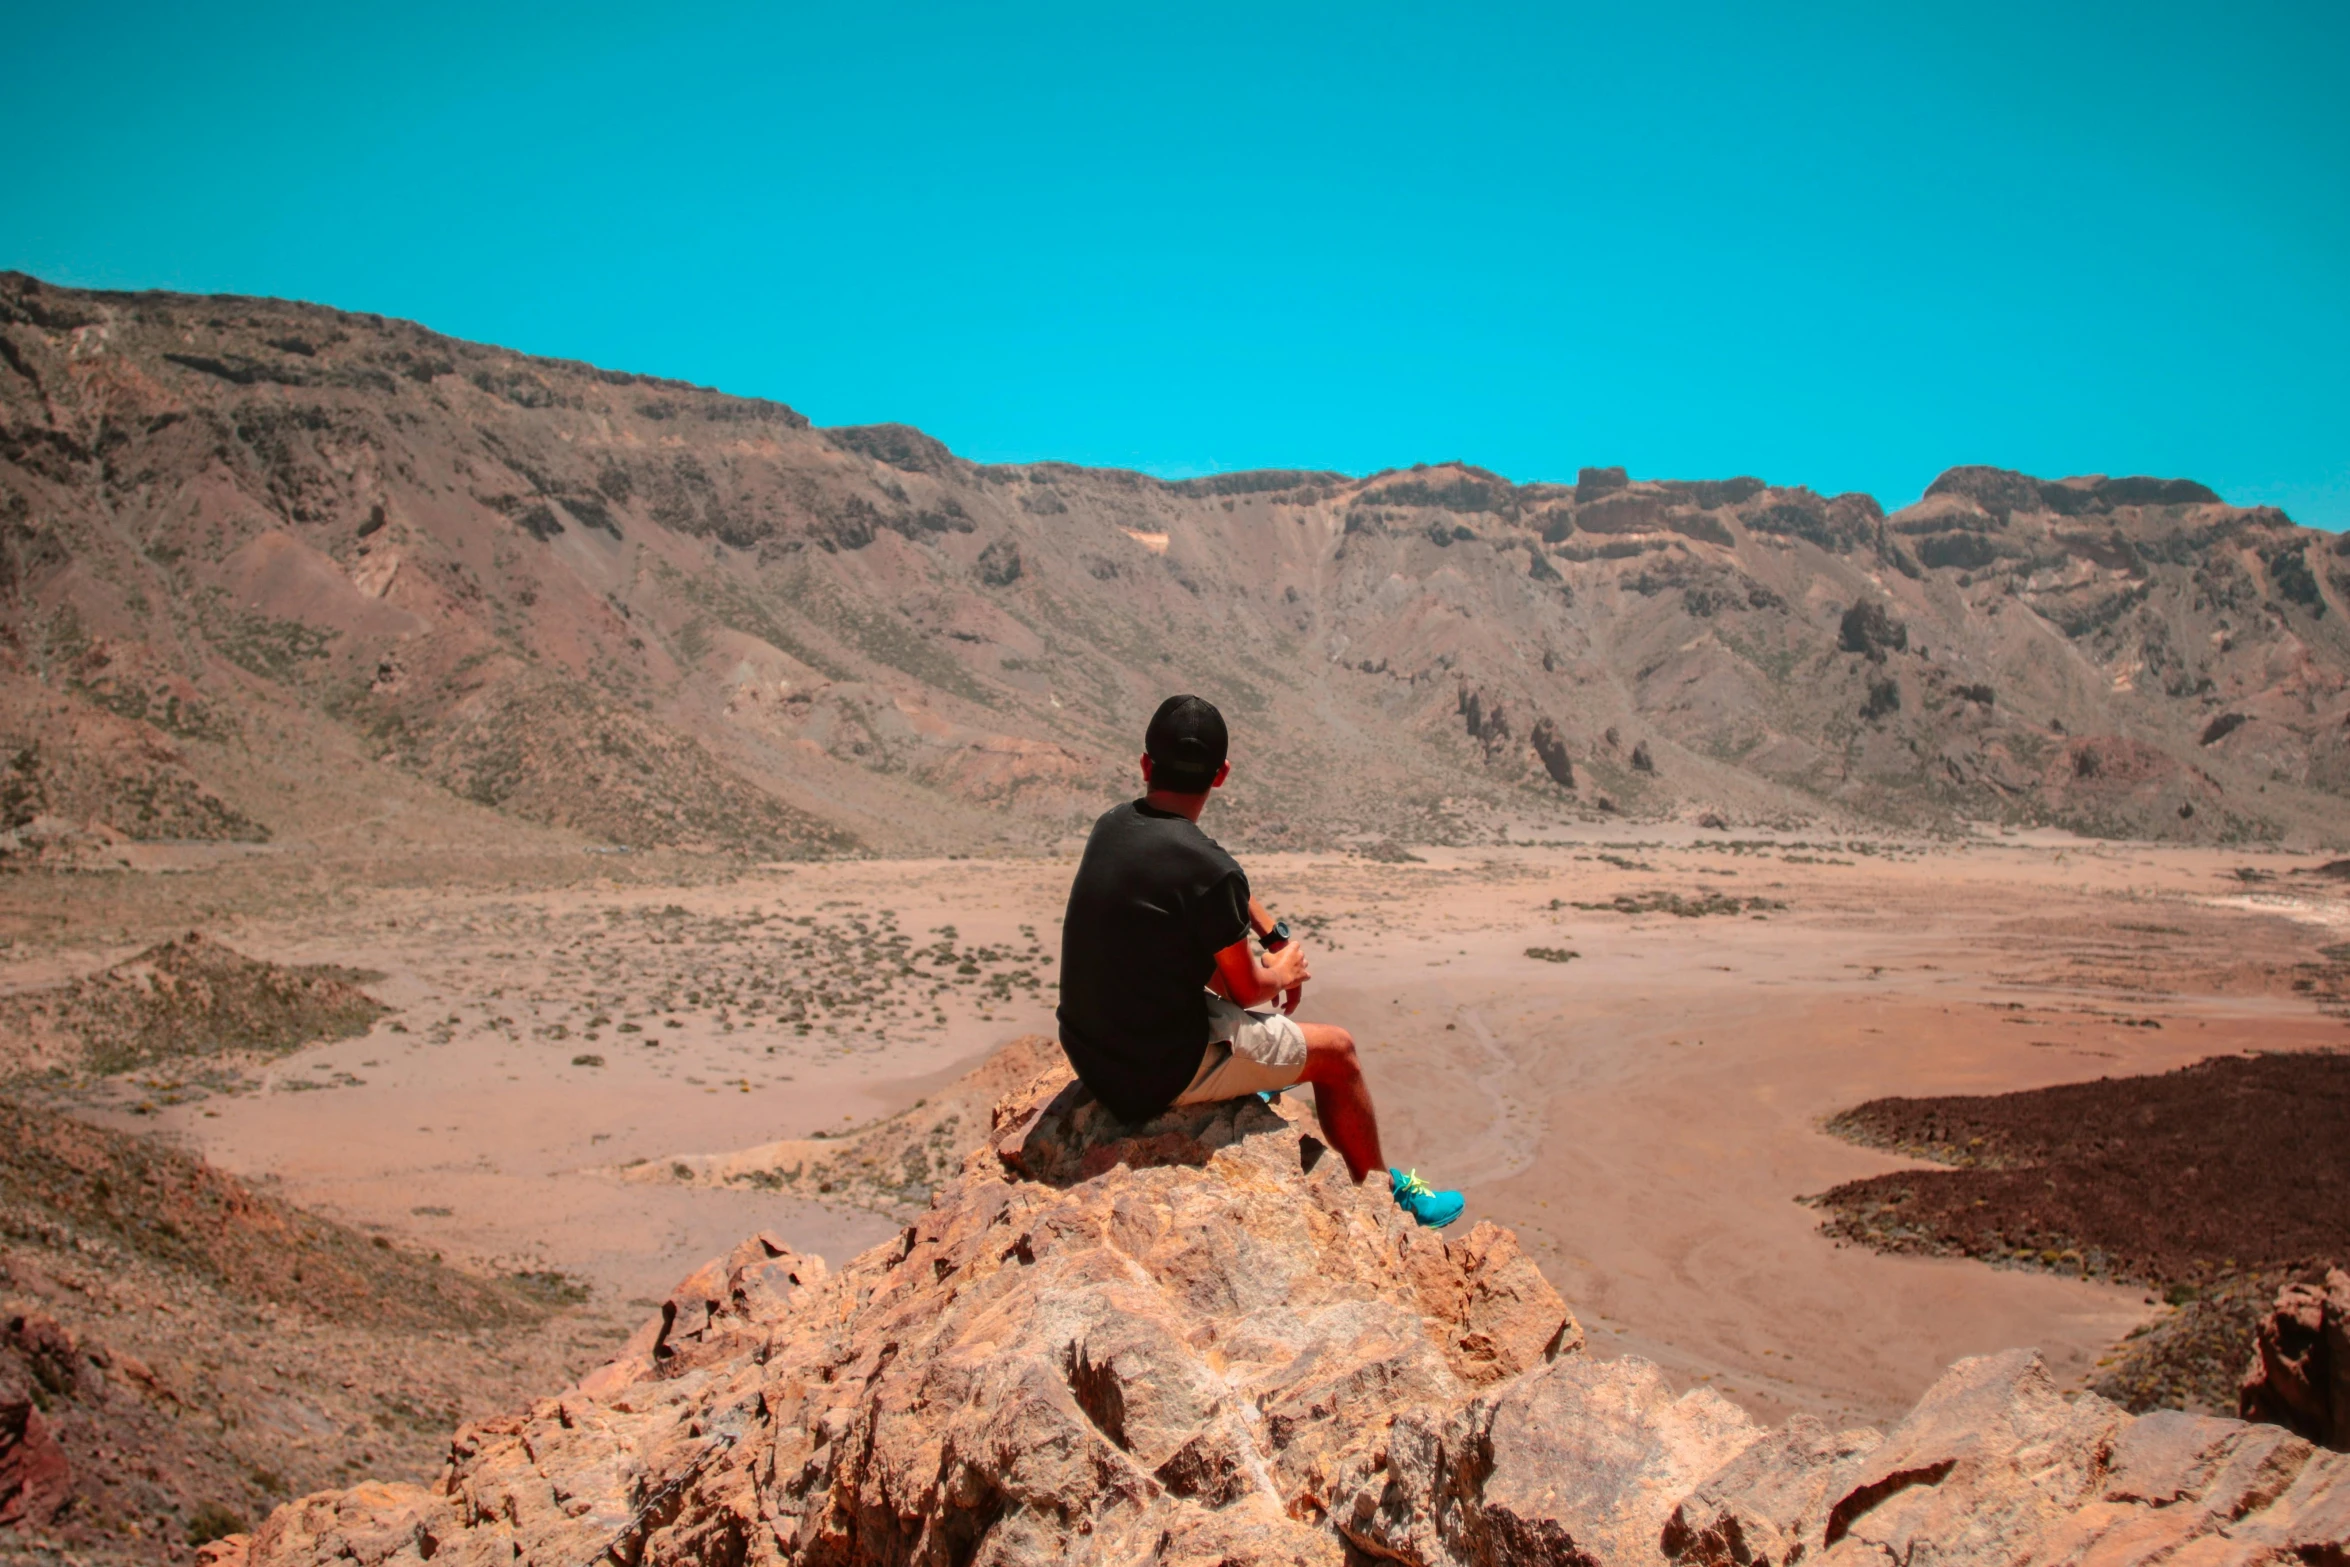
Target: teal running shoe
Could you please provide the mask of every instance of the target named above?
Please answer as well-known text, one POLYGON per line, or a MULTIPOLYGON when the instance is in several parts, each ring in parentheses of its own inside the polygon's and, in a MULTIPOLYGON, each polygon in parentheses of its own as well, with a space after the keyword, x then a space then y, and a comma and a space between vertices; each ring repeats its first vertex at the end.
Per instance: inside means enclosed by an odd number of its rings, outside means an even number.
POLYGON ((1465 1199, 1458 1191, 1434 1191, 1414 1172, 1391 1170, 1391 1189, 1396 1202, 1423 1227, 1441 1228, 1455 1221, 1465 1209, 1465 1199))

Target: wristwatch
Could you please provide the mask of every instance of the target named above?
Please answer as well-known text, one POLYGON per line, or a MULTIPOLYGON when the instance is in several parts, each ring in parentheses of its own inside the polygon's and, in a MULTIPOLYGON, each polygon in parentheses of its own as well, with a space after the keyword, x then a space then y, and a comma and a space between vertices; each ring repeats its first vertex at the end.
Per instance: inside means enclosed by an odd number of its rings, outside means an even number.
POLYGON ((1293 934, 1286 918, 1277 919, 1270 930, 1260 935, 1260 943, 1267 952, 1278 951, 1293 939, 1293 934))

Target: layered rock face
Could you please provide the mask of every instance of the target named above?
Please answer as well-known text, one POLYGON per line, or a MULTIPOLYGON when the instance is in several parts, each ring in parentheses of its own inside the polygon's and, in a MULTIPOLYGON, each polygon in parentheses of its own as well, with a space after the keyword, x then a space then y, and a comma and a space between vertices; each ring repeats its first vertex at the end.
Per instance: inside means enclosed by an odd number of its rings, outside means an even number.
POLYGON ((821 430, 780 404, 452 340, 402 322, 279 301, 77 292, 0 274, 0 860, 76 860, 147 840, 300 838, 381 817, 391 843, 465 827, 504 842, 735 850, 764 856, 1053 844, 1128 785, 1142 718, 1172 689, 1208 694, 1237 719, 1222 829, 1256 845, 1318 848, 1355 838, 1472 842, 1501 817, 1684 812, 1743 822, 1854 815, 1918 824, 1989 818, 2220 842, 2300 830, 2339 839, 2350 809, 2350 560, 2343 541, 2184 481, 1951 470, 1909 508, 1752 478, 1667 482, 1590 468, 1574 483, 1520 483, 1456 462, 1354 476, 1277 470, 1178 481, 1056 463, 978 465, 902 425, 821 430))
POLYGON ((2323 1276, 2288 1284, 2280 1293, 2274 1309, 2257 1330, 2255 1358, 2241 1387, 2240 1411, 2244 1418, 2280 1424, 2311 1440, 2336 1449, 2350 1449, 2350 1272, 2330 1267, 2323 1276))
POLYGON ((2135 1419, 2093 1396, 2067 1402, 2029 1351, 1960 1362, 1892 1432, 1830 1432, 1807 1418, 1767 1433, 1709 1389, 1675 1395, 1650 1365, 1589 1355, 1576 1320, 1504 1230, 1484 1224, 1455 1241, 1410 1229, 1379 1190, 1353 1187, 1302 1111, 1245 1100, 1120 1127, 1058 1073, 998 1105, 992 1134, 920 1222, 837 1273, 763 1235, 687 1279, 616 1361, 521 1415, 460 1430, 437 1486, 365 1485, 292 1503, 217 1558, 256 1567, 356 1564, 1255 1562, 1553 1563, 2310 1562, 2350 1560, 2350 1461, 2276 1428, 2171 1414, 2135 1419))

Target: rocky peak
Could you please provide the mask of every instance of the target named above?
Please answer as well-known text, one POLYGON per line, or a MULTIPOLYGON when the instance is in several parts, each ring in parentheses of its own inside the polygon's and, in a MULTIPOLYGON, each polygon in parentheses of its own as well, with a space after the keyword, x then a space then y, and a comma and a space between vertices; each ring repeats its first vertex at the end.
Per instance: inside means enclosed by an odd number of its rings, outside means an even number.
POLYGON ((1964 465, 1947 470, 1927 487, 1925 498, 1948 496, 1965 500, 2003 524, 2015 513, 2052 513, 2067 517, 2109 513, 2123 507, 2222 505, 2222 498, 2209 487, 2192 480, 2137 476, 2088 475, 2048 481, 2018 472, 1980 465, 1964 465))
POLYGON ((1573 1316, 1505 1230, 1485 1224, 1451 1241, 1410 1228, 1378 1189, 1353 1187, 1300 1106, 1243 1099, 1123 1126, 1057 1069, 997 1104, 988 1135, 918 1223, 836 1272, 764 1235, 690 1276, 611 1364, 525 1412, 462 1429, 436 1486, 364 1485, 291 1503, 215 1560, 250 1567, 323 1564, 1110 1562, 1708 1563, 1935 1561, 2149 1561, 2194 1540, 2198 1560, 2337 1562, 2350 1544, 2350 1462, 2275 1428, 2161 1415, 2137 1419, 2094 1397, 2066 1401, 2029 1351, 1961 1362, 1892 1433, 1828 1431, 1806 1418, 1769 1433, 1712 1390, 1675 1394, 1652 1365, 1590 1356, 1573 1316))
POLYGON ((832 427, 822 433, 835 445, 907 472, 937 474, 955 473, 963 465, 941 441, 913 427, 899 423, 885 423, 872 425, 832 427))

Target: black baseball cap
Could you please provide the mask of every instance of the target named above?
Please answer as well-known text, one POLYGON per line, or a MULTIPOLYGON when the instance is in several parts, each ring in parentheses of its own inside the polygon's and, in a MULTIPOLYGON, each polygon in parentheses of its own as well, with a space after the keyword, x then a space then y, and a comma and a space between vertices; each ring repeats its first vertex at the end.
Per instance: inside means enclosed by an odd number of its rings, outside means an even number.
POLYGON ((1228 732, 1221 714, 1213 704, 1195 695, 1184 694, 1167 698, 1155 712, 1146 731, 1145 748, 1153 764, 1151 787, 1177 794, 1204 793, 1211 788, 1228 755, 1228 732))

